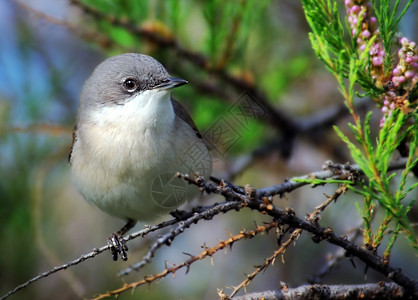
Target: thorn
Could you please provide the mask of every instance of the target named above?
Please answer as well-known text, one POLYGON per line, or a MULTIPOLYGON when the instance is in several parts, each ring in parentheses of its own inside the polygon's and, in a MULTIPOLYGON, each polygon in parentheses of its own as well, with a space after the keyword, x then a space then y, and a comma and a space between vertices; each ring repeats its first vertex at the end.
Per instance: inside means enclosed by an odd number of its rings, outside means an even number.
POLYGON ((195 256, 186 252, 182 252, 183 254, 189 256, 189 257, 193 257, 195 256))

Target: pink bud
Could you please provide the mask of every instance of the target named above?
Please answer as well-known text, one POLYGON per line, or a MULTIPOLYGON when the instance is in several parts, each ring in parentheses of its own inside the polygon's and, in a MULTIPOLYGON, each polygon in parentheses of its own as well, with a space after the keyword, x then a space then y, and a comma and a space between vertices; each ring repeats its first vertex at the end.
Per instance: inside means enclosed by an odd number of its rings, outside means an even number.
POLYGON ((360 11, 361 10, 359 6, 358 5, 354 5, 351 9, 355 14, 358 14, 360 11))
POLYGON ((381 110, 385 115, 388 111, 388 107, 387 106, 383 106, 381 109, 381 110))
POLYGON ((399 68, 397 66, 394 70, 393 68, 392 74, 396 76, 401 74, 401 72, 399 68))
POLYGON ((345 5, 349 7, 352 5, 352 0, 345 0, 345 5))
POLYGON ((356 29, 352 29, 352 35, 355 36, 357 32, 357 30, 356 29))
POLYGON ((373 56, 372 63, 373 65, 378 66, 382 65, 383 63, 383 59, 381 57, 377 56, 375 56, 374 58, 373 56))
POLYGON ((405 81, 405 77, 403 76, 398 76, 397 78, 399 79, 397 80, 400 84, 401 83, 405 81))
POLYGON ((414 58, 413 60, 413 57, 406 57, 405 60, 405 62, 409 64, 413 62, 414 58))
POLYGON ((391 111, 395 109, 395 104, 393 101, 389 106, 389 108, 391 111))
POLYGON ((409 70, 405 72, 404 76, 407 78, 412 78, 415 74, 415 72, 411 70, 409 70))
POLYGON ((383 116, 380 120, 379 125, 382 129, 383 126, 385 121, 385 117, 383 116))
POLYGON ((375 17, 371 17, 370 20, 370 24, 375 25, 377 23, 377 19, 375 17))
POLYGON ((378 44, 374 44, 370 47, 369 54, 372 55, 376 55, 378 52, 378 44))
POLYGON ((401 38, 400 42, 402 45, 407 44, 408 44, 409 41, 408 40, 406 37, 402 37, 404 38, 401 38))
POLYGON ((363 52, 365 50, 366 46, 367 45, 363 43, 359 48, 359 50, 363 52))
POLYGON ((367 40, 369 38, 371 34, 370 33, 368 30, 365 30, 362 32, 363 38, 364 36, 367 40))
POLYGON ((415 48, 416 44, 416 43, 412 41, 412 42, 409 43, 410 48, 413 48, 411 49, 415 48))
POLYGON ((388 106, 390 104, 388 100, 384 100, 384 103, 382 103, 386 106, 388 106))

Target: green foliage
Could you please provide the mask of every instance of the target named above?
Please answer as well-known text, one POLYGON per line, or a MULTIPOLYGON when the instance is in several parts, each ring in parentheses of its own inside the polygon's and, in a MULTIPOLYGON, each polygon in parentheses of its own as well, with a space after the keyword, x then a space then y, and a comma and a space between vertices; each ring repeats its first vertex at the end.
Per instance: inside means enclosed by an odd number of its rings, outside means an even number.
MULTIPOLYGON (((373 6, 375 9, 376 17, 380 26, 379 27, 381 34, 384 48, 387 53, 391 53, 393 43, 393 39, 396 32, 396 28, 402 18, 414 0, 408 0, 408 1, 400 12, 398 11, 401 0, 392 1, 388 0, 383 0, 375 1, 377 0, 372 0, 373 6), (391 3, 393 5, 393 9, 388 9, 391 7, 391 3)), ((388 56, 387 58, 390 64, 390 57, 388 56)))
POLYGON ((222 65, 236 61, 236 59, 242 57, 243 53, 245 52, 250 32, 258 19, 268 3, 268 0, 258 1, 247 1, 240 3, 242 5, 237 5, 236 1, 226 1, 215 0, 206 2, 203 7, 203 13, 208 26, 209 33, 207 40, 207 51, 214 64, 222 65))
MULTIPOLYGON (((406 200, 408 195, 418 187, 418 183, 409 184, 409 175, 418 161, 418 114, 416 109, 406 109, 396 108, 387 115, 381 128, 373 128, 371 124, 372 112, 368 113, 363 122, 356 109, 354 98, 360 92, 374 98, 387 97, 386 92, 371 76, 370 70, 374 67, 371 63, 370 48, 380 37, 386 53, 390 53, 394 42, 393 39, 397 25, 412 1, 408 2, 400 12, 400 1, 396 1, 391 9, 389 0, 379 1, 372 1, 380 27, 380 36, 372 36, 360 52, 356 40, 358 35, 353 37, 349 34, 350 26, 347 20, 344 25, 340 17, 340 10, 336 1, 326 0, 320 1, 304 0, 303 4, 307 20, 311 28, 310 39, 315 53, 337 80, 347 106, 355 122, 348 125, 356 141, 353 141, 336 126, 334 128, 340 138, 345 142, 349 149, 354 162, 358 164, 364 174, 364 178, 359 182, 346 184, 351 190, 361 195, 364 201, 363 205, 356 204, 364 223, 364 243, 370 249, 376 250, 381 244, 385 236, 389 236, 384 255, 388 259, 399 233, 404 233, 412 246, 418 250, 418 242, 407 215, 415 201, 416 196, 410 200, 406 200), (390 171, 389 167, 399 146, 407 140, 410 146, 407 162, 400 175, 390 171), (372 222, 376 217, 377 208, 381 208, 384 212, 384 216, 379 220, 377 228, 373 229, 372 222), (396 177, 399 181, 395 182, 396 177)), ((385 72, 393 70, 395 62, 393 56, 385 55, 385 72)), ((357 30, 362 22, 361 17, 358 22, 357 30)), ((309 180, 315 184, 320 184, 317 180, 309 180)), ((399 95, 403 95, 405 91, 399 91, 399 95)))

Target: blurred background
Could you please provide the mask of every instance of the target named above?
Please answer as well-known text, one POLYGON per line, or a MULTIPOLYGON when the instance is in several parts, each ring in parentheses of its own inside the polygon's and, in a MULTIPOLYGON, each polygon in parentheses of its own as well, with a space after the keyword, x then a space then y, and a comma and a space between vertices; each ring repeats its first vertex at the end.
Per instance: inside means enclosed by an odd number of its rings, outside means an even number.
MULTIPOLYGON (((104 245, 108 236, 123 225, 123 221, 116 219, 85 203, 72 183, 67 161, 80 91, 84 82, 97 64, 109 56, 125 52, 141 52, 155 57, 174 75, 188 80, 190 84, 175 91, 175 96, 189 111, 202 132, 209 132, 221 119, 233 124, 233 131, 228 134, 229 142, 214 152, 214 176, 232 179, 235 184, 263 187, 283 182, 287 178, 320 170, 326 160, 341 162, 350 161, 349 153, 332 129, 332 123, 346 131, 347 116, 335 81, 314 55, 308 37, 309 30, 299 1, 288 0, 268 1, 104 1, 90 0, 69 2, 64 0, 2 0, 0 6, 0 295, 40 273, 67 262, 104 245), (284 126, 267 118, 250 118, 243 124, 237 123, 229 108, 246 97, 257 100, 260 95, 279 111, 284 120, 284 126), (193 59, 179 54, 179 48, 197 54, 193 59), (163 41, 177 41, 171 44, 153 40, 152 36, 162 37, 163 41), (231 84, 230 76, 240 79, 240 84, 231 84), (205 65, 200 63, 199 58, 205 58, 205 65)), ((268 235, 237 243, 232 249, 215 254, 213 258, 193 264, 187 276, 182 271, 159 282, 121 295, 121 299, 214 299, 219 288, 229 294, 228 286, 236 286, 278 247, 273 230, 268 235)), ((129 262, 114 262, 107 253, 41 280, 14 295, 9 299, 73 299, 89 297, 121 286, 124 282, 116 276, 117 272, 142 258, 157 234, 129 242, 129 262)), ((256 212, 243 210, 221 215, 193 226, 170 245, 160 250, 149 267, 125 279, 129 282, 163 270, 166 262, 180 263, 188 258, 182 252, 199 254, 202 245, 213 246, 220 240, 228 238, 227 230, 233 234, 270 220, 256 212)), ((305 232, 284 256, 285 263, 278 261, 248 287, 247 292, 277 289, 281 280, 291 287, 305 283, 320 270, 338 249, 326 243, 314 244, 305 232)), ((354 204, 359 199, 349 193, 322 213, 321 225, 332 227, 338 234, 345 234, 362 223, 354 204)), ((332 194, 336 187, 329 186, 316 188, 306 187, 274 200, 279 207, 293 207, 301 218, 326 199, 324 193, 332 194)), ((384 279, 371 270, 364 274, 364 264, 355 260, 357 269, 345 258, 331 273, 323 278, 324 283, 354 283, 375 282, 384 279)), ((392 265, 400 267, 411 277, 418 278, 418 262, 415 254, 402 235, 392 253, 392 265)), ((418 41, 418 3, 414 2, 401 24, 400 31, 411 40, 418 41)), ((381 117, 369 99, 363 106, 375 110, 375 127, 381 117)), ((210 204, 222 198, 204 197, 205 204, 210 204)), ((417 221, 418 212, 416 206, 411 213, 411 219, 417 221)), ((134 230, 142 229, 145 224, 138 224, 134 230)))

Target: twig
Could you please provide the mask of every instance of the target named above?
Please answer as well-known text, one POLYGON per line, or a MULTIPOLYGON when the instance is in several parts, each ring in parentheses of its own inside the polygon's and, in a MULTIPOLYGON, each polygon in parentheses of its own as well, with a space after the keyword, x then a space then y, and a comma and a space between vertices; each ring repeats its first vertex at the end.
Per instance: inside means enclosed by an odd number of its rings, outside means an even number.
POLYGON ((258 293, 253 293, 233 298, 236 300, 250 300, 257 299, 280 300, 303 299, 325 299, 323 300, 350 299, 406 299, 407 296, 404 290, 399 286, 393 283, 380 282, 375 284, 347 285, 305 285, 294 288, 283 287, 279 290, 262 292, 258 293))
MULTIPOLYGON (((89 253, 83 255, 79 258, 66 263, 60 266, 55 267, 48 271, 40 273, 39 275, 33 278, 18 286, 0 298, 0 300, 3 300, 19 291, 20 290, 37 281, 59 271, 64 270, 83 262, 88 259, 93 258, 99 254, 109 249, 109 244, 95 249, 89 253)), ((145 236, 151 232, 176 224, 179 221, 175 219, 171 219, 171 220, 163 222, 157 225, 150 226, 135 233, 131 234, 125 238, 125 242, 135 238, 139 236, 145 236)))
POLYGON ((273 255, 266 259, 265 260, 264 264, 260 266, 257 266, 256 270, 250 274, 246 276, 246 279, 242 282, 236 287, 235 287, 233 291, 229 297, 232 298, 240 289, 244 288, 249 285, 254 278, 260 273, 265 270, 271 265, 275 263, 274 262, 279 255, 283 256, 283 255, 288 247, 293 241, 297 240, 300 235, 302 231, 301 229, 297 229, 292 232, 292 233, 288 240, 281 245, 278 250, 276 250, 273 254, 273 255))
MULTIPOLYGON (((217 189, 212 189, 212 192, 223 195, 227 201, 244 201, 248 207, 273 217, 281 224, 286 224, 294 228, 305 230, 314 235, 312 240, 317 243, 324 240, 345 249, 348 255, 359 258, 368 266, 381 273, 406 289, 418 297, 418 282, 410 278, 399 269, 393 268, 380 257, 377 254, 360 247, 349 241, 345 236, 341 237, 336 235, 331 228, 325 228, 314 222, 306 221, 295 216, 293 211, 285 211, 276 207, 270 203, 266 203, 269 197, 289 191, 301 186, 297 183, 293 182, 289 185, 281 186, 274 186, 269 188, 257 190, 253 188, 250 193, 246 190, 244 194, 236 192, 241 187, 231 188, 231 184, 224 184, 222 188, 220 185, 217 189)), ((342 178, 347 179, 347 175, 360 170, 357 166, 342 165, 345 167, 339 170, 335 164, 329 164, 333 171, 323 171, 328 173, 321 174, 326 178, 342 178)), ((200 187, 208 185, 201 180, 195 180, 195 184, 200 187)), ((404 166, 404 163, 395 163, 390 169, 404 166)), ((194 182, 190 179, 190 183, 194 182)))
MULTIPOLYGON (((248 286, 255 277, 270 266, 276 259, 279 255, 283 257, 286 250, 290 244, 298 239, 302 232, 302 229, 295 229, 285 243, 282 243, 278 250, 275 251, 272 256, 266 259, 263 265, 257 267, 255 271, 250 274, 246 276, 247 278, 237 286, 229 296, 231 298, 239 292, 239 290, 248 286)), ((327 200, 320 205, 316 207, 312 213, 308 215, 307 220, 311 222, 317 222, 319 214, 332 202, 337 200, 347 189, 345 186, 341 186, 332 196, 327 196, 327 200)))
POLYGON ((358 246, 348 240, 345 236, 341 237, 336 235, 331 228, 325 228, 317 224, 306 221, 299 218, 292 214, 282 210, 274 206, 270 206, 267 210, 263 201, 258 199, 248 203, 249 207, 272 216, 282 224, 287 224, 295 228, 299 228, 307 231, 314 235, 313 241, 318 243, 324 240, 330 243, 345 249, 348 255, 357 257, 365 263, 369 267, 381 273, 406 289, 418 297, 418 282, 410 278, 399 269, 395 269, 385 262, 381 257, 374 253, 358 246))
MULTIPOLYGON (((344 249, 342 248, 338 248, 327 260, 326 265, 320 268, 319 272, 310 276, 310 277, 307 281, 308 283, 313 284, 320 284, 323 278, 331 272, 339 263, 342 259, 346 258, 346 253, 344 249)), ((353 234, 350 238, 351 241, 354 241, 357 237, 361 236, 362 231, 359 226, 350 230, 347 234, 348 235, 353 234)))
MULTIPOLYGON (((220 180, 219 185, 215 186, 204 182, 201 178, 192 179, 186 176, 179 176, 192 184, 195 184, 208 193, 213 193, 223 195, 227 201, 236 201, 227 205, 229 210, 244 206, 248 206, 261 212, 269 214, 282 222, 296 228, 300 228, 306 230, 320 238, 318 241, 325 239, 334 244, 343 248, 350 254, 359 258, 371 267, 391 278, 400 285, 414 290, 418 294, 418 284, 409 278, 399 270, 395 270, 388 265, 383 264, 380 257, 368 251, 357 246, 343 238, 338 237, 328 230, 318 225, 303 220, 296 217, 290 212, 283 211, 271 205, 267 206, 264 200, 270 196, 281 194, 291 191, 307 184, 302 182, 295 182, 290 180, 282 184, 258 190, 254 189, 255 195, 246 195, 245 189, 220 180)), ((99 254, 110 248, 106 245, 65 264, 46 271, 18 286, 0 298, 2 300, 31 284, 39 280, 52 274, 78 264, 99 254)), ((178 219, 174 219, 146 228, 125 238, 126 242, 139 236, 144 236, 153 231, 178 223, 178 219)), ((327 170, 306 175, 298 178, 312 178, 311 176, 324 179, 331 178, 338 178, 334 171, 327 170)), ((390 170, 399 169, 405 167, 405 160, 400 160, 391 164, 390 170)), ((197 211, 203 211, 207 208, 203 207, 197 211)), ((355 171, 359 167, 351 166, 355 171)), ((340 176, 347 176, 342 171, 340 176)), ((206 209, 212 209, 214 205, 206 209)))
POLYGON ((210 220, 216 215, 222 212, 226 212, 233 209, 238 209, 242 207, 242 203, 238 202, 223 202, 225 203, 216 204, 210 208, 206 209, 201 212, 196 212, 190 217, 183 221, 180 221, 178 226, 170 231, 170 232, 157 239, 150 248, 150 249, 141 261, 132 265, 128 268, 120 272, 118 276, 125 276, 133 271, 137 271, 143 267, 147 264, 150 263, 156 252, 160 248, 164 245, 169 246, 175 238, 193 224, 195 224, 202 219, 206 220, 210 220))
POLYGON ((267 232, 271 229, 277 226, 277 222, 272 222, 261 226, 257 226, 254 230, 246 231, 242 231, 236 235, 232 235, 226 240, 221 241, 214 247, 208 247, 204 246, 204 250, 200 254, 193 256, 189 254, 185 253, 187 255, 191 256, 189 259, 181 263, 170 268, 165 268, 165 270, 157 274, 144 277, 142 280, 126 284, 122 287, 118 289, 100 295, 94 298, 94 300, 102 299, 107 297, 116 296, 120 295, 121 293, 147 283, 147 284, 151 283, 168 275, 171 274, 175 275, 177 271, 183 268, 187 268, 186 274, 188 272, 191 265, 195 262, 211 256, 217 252, 229 246, 230 248, 236 242, 242 240, 251 238, 258 234, 262 233, 267 232))
MULTIPOLYGON (((302 176, 293 178, 288 180, 281 184, 259 189, 258 188, 257 193, 258 197, 280 195, 282 195, 287 192, 290 192, 305 185, 310 184, 302 180, 311 179, 320 179, 325 180, 330 179, 345 180, 352 176, 361 175, 362 172, 359 166, 355 164, 351 165, 345 164, 335 164, 329 161, 324 167, 327 170, 315 172, 302 176)), ((403 158, 398 160, 391 163, 388 170, 391 171, 404 168, 406 164, 407 160, 403 158)))

